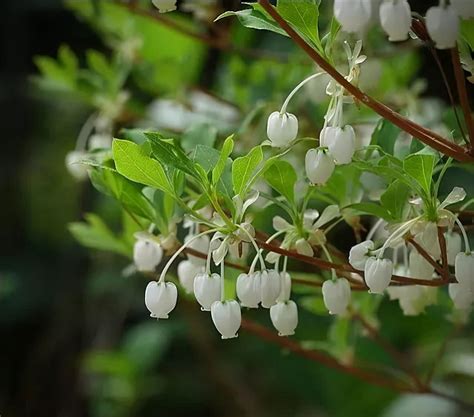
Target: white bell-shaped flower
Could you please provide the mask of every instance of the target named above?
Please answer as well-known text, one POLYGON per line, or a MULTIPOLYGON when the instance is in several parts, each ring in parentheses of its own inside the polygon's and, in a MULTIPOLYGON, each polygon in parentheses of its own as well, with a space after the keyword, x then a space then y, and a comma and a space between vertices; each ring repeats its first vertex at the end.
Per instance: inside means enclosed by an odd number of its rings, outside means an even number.
POLYGON ((366 28, 370 21, 372 13, 371 0, 334 0, 334 15, 341 25, 343 30, 350 33, 361 31, 366 28))
POLYGON ((177 0, 152 0, 153 5, 157 8, 160 13, 164 13, 176 10, 177 6, 176 5, 177 0))
POLYGON ((389 36, 389 40, 394 42, 407 40, 411 25, 411 9, 407 0, 390 0, 381 4, 380 9, 380 19, 381 25, 384 30, 389 36))
POLYGON ((432 222, 428 222, 423 226, 423 231, 415 236, 415 241, 420 244, 423 248, 428 253, 436 260, 440 259, 441 252, 438 235, 438 227, 436 223, 432 222))
POLYGON ((359 243, 352 247, 349 254, 349 262, 352 267, 358 270, 364 270, 367 261, 370 255, 370 251, 374 250, 374 242, 370 240, 359 243))
POLYGON ((474 17, 474 1, 470 0, 450 0, 450 3, 453 8, 457 13, 458 15, 464 19, 469 19, 474 17))
POLYGON ((265 270, 260 273, 261 279, 261 303, 264 308, 269 308, 276 303, 276 301, 280 294, 281 290, 281 279, 280 275, 277 271, 273 270, 265 270))
POLYGON ((298 324, 298 311, 296 303, 292 300, 279 302, 270 308, 270 317, 273 325, 278 332, 279 336, 288 336, 293 335, 298 324))
POLYGON ((157 319, 167 319, 170 312, 175 308, 177 301, 177 289, 174 283, 168 282, 161 282, 151 281, 147 286, 145 292, 145 305, 150 312, 150 316, 157 319))
POLYGON ((302 238, 301 238, 296 241, 295 246, 296 252, 301 255, 312 257, 314 253, 311 244, 306 240, 302 238))
POLYGON ((261 276, 260 272, 255 272, 251 274, 247 274, 243 273, 238 276, 236 284, 236 290, 237 296, 241 302, 241 306, 249 308, 257 308, 261 300, 261 276))
POLYGON ((470 288, 473 293, 474 291, 474 253, 470 252, 462 252, 458 253, 455 259, 455 276, 457 281, 464 286, 470 288))
POLYGON ((414 250, 411 250, 409 257, 409 272, 411 277, 414 278, 427 279, 431 279, 434 272, 434 268, 424 257, 414 250))
POLYGON ((365 281, 371 293, 378 294, 382 294, 385 289, 389 286, 393 272, 393 265, 391 261, 386 259, 382 259, 374 257, 369 257, 366 263, 364 273, 365 271, 365 281))
POLYGON ((275 111, 269 116, 267 124, 267 135, 269 139, 274 147, 284 147, 288 145, 297 137, 298 131, 298 120, 295 115, 288 113, 282 113, 275 111))
POLYGON ((280 294, 277 300, 278 301, 287 301, 290 299, 292 283, 290 274, 286 272, 282 272, 280 273, 281 279, 281 289, 280 294))
POLYGON ((237 332, 241 325, 241 309, 239 303, 234 300, 228 300, 226 301, 215 301, 211 307, 211 314, 212 320, 222 339, 237 338, 237 332))
POLYGON ((429 34, 438 49, 449 49, 455 47, 459 33, 459 18, 453 7, 449 6, 441 6, 431 7, 426 14, 426 26, 429 34))
POLYGON ((68 171, 75 179, 80 181, 88 178, 88 166, 80 162, 88 155, 82 151, 71 151, 66 155, 65 162, 66 167, 68 171))
POLYGON ((210 311, 211 307, 213 303, 220 300, 221 296, 221 279, 220 275, 214 273, 210 275, 206 273, 201 273, 196 276, 194 280, 194 294, 196 299, 201 306, 201 311, 210 311))
POLYGON ((308 178, 312 184, 320 185, 324 185, 328 180, 331 176, 335 168, 335 164, 332 155, 331 157, 328 153, 321 149, 311 149, 306 153, 305 162, 305 166, 306 174, 308 178))
POLYGON ((184 260, 178 264, 177 271, 178 276, 180 284, 184 288, 187 293, 193 293, 194 289, 194 281, 196 276, 201 273, 204 273, 204 266, 198 266, 193 263, 189 260, 184 260))
POLYGON ((453 302, 456 309, 463 310, 469 309, 474 301, 474 293, 471 289, 471 287, 464 284, 458 283, 453 283, 448 285, 448 291, 449 295, 453 302))
POLYGON ((328 140, 331 140, 336 133, 339 128, 337 127, 327 126, 321 130, 319 137, 319 146, 322 147, 327 147, 328 145, 328 140))
POLYGON ((325 139, 325 143, 329 150, 330 155, 334 158, 336 164, 341 165, 350 163, 354 154, 355 150, 355 134, 354 130, 351 125, 347 125, 343 128, 337 128, 329 134, 326 134, 325 139))
POLYGON ((163 251, 160 244, 151 238, 139 237, 134 245, 133 256, 134 262, 136 267, 138 271, 145 272, 150 272, 154 271, 157 265, 161 262, 163 255, 163 251))
MULTIPOLYGON (((210 239, 208 235, 203 235, 196 239, 188 245, 188 248, 195 250, 199 252, 207 255, 210 245, 210 239)), ((198 266, 205 265, 207 259, 195 256, 188 254, 188 259, 194 264, 198 266)), ((185 243, 194 237, 190 235, 185 238, 185 243)))
POLYGON ((448 232, 445 237, 446 241, 447 254, 448 264, 452 266, 454 265, 457 254, 461 252, 462 246, 462 239, 460 234, 455 232, 448 232))
POLYGON ((351 290, 349 282, 344 278, 339 278, 334 281, 330 280, 324 281, 322 288, 323 299, 324 303, 330 314, 340 315, 345 313, 349 304, 351 296, 351 290))

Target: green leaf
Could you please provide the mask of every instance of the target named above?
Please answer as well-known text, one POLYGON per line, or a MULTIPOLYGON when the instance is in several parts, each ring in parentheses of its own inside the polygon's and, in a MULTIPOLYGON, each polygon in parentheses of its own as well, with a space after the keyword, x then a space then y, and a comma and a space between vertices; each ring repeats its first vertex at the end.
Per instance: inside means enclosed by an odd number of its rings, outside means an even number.
POLYGON ((278 2, 277 9, 281 16, 301 35, 321 52, 324 52, 319 36, 318 26, 319 14, 319 0, 301 0, 297 1, 291 0, 279 0, 278 2))
POLYGON ((357 211, 359 215, 370 215, 390 221, 393 220, 391 214, 383 207, 377 204, 369 202, 365 202, 363 203, 359 203, 351 204, 345 207, 357 211))
POLYGON ((191 159, 203 169, 207 174, 211 169, 215 167, 220 157, 220 152, 214 148, 203 145, 197 145, 192 155, 191 159))
POLYGON ((387 154, 394 155, 394 146, 397 139, 401 131, 399 128, 392 123, 382 118, 378 123, 372 135, 372 139, 371 143, 380 146, 387 154))
POLYGON ((259 4, 253 3, 248 5, 252 7, 252 9, 247 9, 235 12, 231 11, 227 11, 216 18, 215 21, 231 16, 236 16, 241 24, 245 27, 260 30, 267 30, 284 36, 288 36, 287 34, 259 4))
POLYGON ((98 190, 118 200, 124 207, 126 209, 139 216, 147 219, 153 222, 156 216, 155 210, 150 202, 142 193, 141 187, 137 184, 130 181, 115 171, 110 169, 94 168, 96 169, 91 170, 90 177, 93 184, 98 190))
POLYGON ((277 160, 265 171, 264 176, 267 181, 273 189, 274 189, 287 199, 289 202, 294 203, 294 188, 297 178, 296 172, 291 164, 285 161, 281 160, 277 160))
POLYGON ((131 251, 130 249, 121 239, 117 238, 104 222, 96 214, 85 214, 86 223, 82 222, 71 223, 69 226, 69 230, 78 242, 88 248, 114 252, 125 256, 130 257, 131 251))
POLYGON ((199 123, 193 125, 184 132, 181 139, 181 145, 185 151, 191 151, 195 149, 197 145, 203 145, 211 147, 213 146, 216 140, 218 131, 215 127, 207 123, 199 123))
POLYGON ((174 191, 164 170, 162 165, 157 161, 153 159, 138 145, 132 142, 124 140, 114 139, 112 149, 115 164, 118 172, 132 181, 136 182, 156 188, 174 195, 174 191))
POLYGON ((405 184, 399 181, 394 181, 396 182, 391 183, 380 199, 381 203, 393 219, 394 220, 398 220, 402 218, 403 212, 406 206, 408 198, 410 194, 410 188, 405 184))
POLYGON ((433 172, 436 162, 436 156, 431 155, 414 154, 416 155, 411 155, 406 158, 403 163, 403 167, 404 171, 420 185, 422 189, 426 194, 428 198, 431 194, 431 188, 433 172))
POLYGON ((226 139, 224 143, 221 151, 220 156, 215 166, 212 171, 212 181, 215 185, 219 180, 223 172, 227 162, 227 160, 232 152, 234 146, 234 142, 231 136, 226 139))
POLYGON ((232 179, 233 187, 235 194, 245 194, 245 192, 251 185, 250 181, 256 169, 263 160, 263 154, 261 146, 258 146, 254 148, 245 156, 237 158, 233 163, 232 168, 232 179))

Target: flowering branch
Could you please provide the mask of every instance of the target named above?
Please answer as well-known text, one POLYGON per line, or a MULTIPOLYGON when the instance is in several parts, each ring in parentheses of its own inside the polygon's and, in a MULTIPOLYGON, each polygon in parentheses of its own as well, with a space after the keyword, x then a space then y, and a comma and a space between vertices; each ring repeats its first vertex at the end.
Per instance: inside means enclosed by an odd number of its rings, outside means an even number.
POLYGON ((281 27, 310 57, 315 62, 335 80, 359 101, 363 103, 380 115, 419 140, 437 150, 462 162, 474 162, 474 156, 470 154, 462 147, 456 144, 404 117, 391 109, 387 106, 363 92, 357 87, 351 83, 330 64, 301 37, 285 20, 267 0, 259 0, 259 3, 281 27))

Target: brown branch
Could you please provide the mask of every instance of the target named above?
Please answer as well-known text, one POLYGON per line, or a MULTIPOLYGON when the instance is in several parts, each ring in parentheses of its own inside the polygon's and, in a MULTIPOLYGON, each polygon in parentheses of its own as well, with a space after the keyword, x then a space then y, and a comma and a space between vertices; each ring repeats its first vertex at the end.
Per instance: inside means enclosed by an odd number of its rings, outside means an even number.
POLYGON ((440 247, 441 253, 441 258, 442 262, 443 272, 442 276, 444 281, 449 282, 450 278, 449 267, 447 253, 447 247, 446 240, 444 235, 444 231, 442 227, 438 227, 438 239, 440 247))
POLYGON ((466 162, 474 162, 474 156, 470 155, 464 148, 419 125, 397 113, 384 104, 364 93, 357 87, 349 82, 330 64, 299 35, 285 20, 267 0, 259 0, 259 3, 270 15, 287 33, 312 59, 316 63, 353 96, 380 115, 419 140, 437 150, 459 161, 466 162))
POLYGON ((288 338, 281 337, 261 325, 247 319, 242 319, 242 329, 259 337, 259 338, 277 345, 307 359, 320 363, 328 367, 344 372, 374 385, 389 388, 398 392, 414 392, 410 387, 393 380, 389 379, 382 375, 364 370, 360 368, 343 364, 327 354, 314 350, 306 349, 296 342, 288 338))
POLYGON ((457 47, 451 49, 451 55, 458 93, 460 101, 468 131, 470 140, 470 150, 471 154, 474 154, 474 118, 472 117, 467 90, 466 86, 465 79, 462 67, 460 60, 459 51, 457 47))

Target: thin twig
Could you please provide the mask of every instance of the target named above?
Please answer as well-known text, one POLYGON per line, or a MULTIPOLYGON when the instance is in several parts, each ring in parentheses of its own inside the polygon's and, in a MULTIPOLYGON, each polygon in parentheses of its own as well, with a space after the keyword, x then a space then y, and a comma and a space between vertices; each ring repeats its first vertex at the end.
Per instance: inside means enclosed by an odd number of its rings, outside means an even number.
POLYGON ((312 59, 316 63, 325 71, 337 82, 359 101, 363 103, 380 115, 419 140, 437 150, 459 161, 466 162, 474 162, 474 156, 471 155, 462 147, 425 128, 397 113, 384 104, 364 93, 357 87, 351 83, 330 64, 299 35, 285 20, 267 0, 259 0, 259 3, 271 16, 287 33, 312 59))
POLYGON ((444 234, 444 230, 442 227, 438 227, 438 239, 441 252, 441 258, 442 262, 443 272, 442 276, 444 281, 449 282, 449 268, 447 252, 447 247, 446 240, 444 234))
POLYGON ((460 102, 463 112, 469 135, 470 141, 470 150, 471 154, 474 154, 474 120, 472 116, 469 101, 464 75, 460 59, 458 47, 454 47, 456 48, 451 49, 451 55, 456 82, 460 102))

